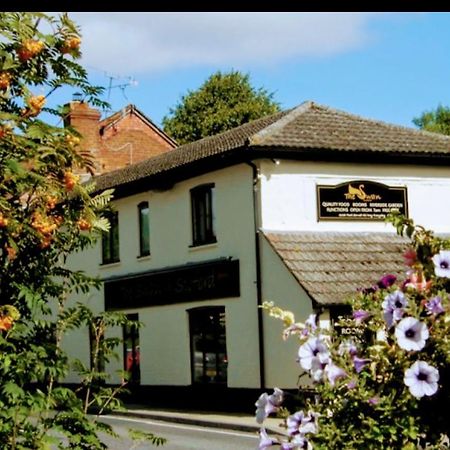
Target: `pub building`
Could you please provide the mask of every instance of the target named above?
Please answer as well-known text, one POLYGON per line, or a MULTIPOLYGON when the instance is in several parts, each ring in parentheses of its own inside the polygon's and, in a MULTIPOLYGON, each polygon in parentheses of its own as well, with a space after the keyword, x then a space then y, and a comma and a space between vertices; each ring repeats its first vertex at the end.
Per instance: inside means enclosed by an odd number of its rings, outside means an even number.
MULTIPOLYGON (((436 232, 447 232, 450 221, 450 137, 375 121, 307 101, 296 108, 268 116, 220 134, 187 144, 152 158, 96 177, 98 192, 113 187, 115 213, 110 216, 111 229, 95 247, 73 255, 70 265, 102 278, 103 289, 91 292, 85 302, 96 310, 119 310, 145 325, 137 331, 116 329, 111 332, 125 338, 121 359, 108 365, 114 383, 117 369, 130 370, 133 400, 151 405, 211 409, 251 409, 260 392, 275 387, 293 389, 306 381, 296 360, 298 345, 295 339, 282 341, 282 324, 264 313, 259 306, 266 300, 294 312, 297 320, 302 322, 313 312, 319 313, 321 324, 329 324, 340 314, 344 300, 361 287, 370 286, 386 273, 404 275, 402 252, 406 243, 384 219, 389 212, 395 209, 436 232)), ((89 363, 89 334, 86 329, 66 338, 65 346, 72 355, 89 363)), ((66 381, 77 382, 75 374, 66 381)))

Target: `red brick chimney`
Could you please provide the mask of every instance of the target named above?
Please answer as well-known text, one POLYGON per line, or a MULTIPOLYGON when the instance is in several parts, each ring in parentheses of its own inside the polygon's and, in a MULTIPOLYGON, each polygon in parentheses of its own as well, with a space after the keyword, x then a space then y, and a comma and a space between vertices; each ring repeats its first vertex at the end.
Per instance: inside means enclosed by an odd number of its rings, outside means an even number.
POLYGON ((71 126, 77 130, 81 135, 81 145, 84 149, 90 151, 94 157, 99 152, 101 145, 99 130, 99 123, 101 116, 100 111, 90 107, 87 103, 79 101, 71 101, 69 105, 70 110, 64 124, 71 126))

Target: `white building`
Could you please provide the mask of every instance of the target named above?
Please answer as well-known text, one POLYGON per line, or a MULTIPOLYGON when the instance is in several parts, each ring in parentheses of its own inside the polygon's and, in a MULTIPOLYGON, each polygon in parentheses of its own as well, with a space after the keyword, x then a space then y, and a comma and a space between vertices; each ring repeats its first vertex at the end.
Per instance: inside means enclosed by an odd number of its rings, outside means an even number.
MULTIPOLYGON (((199 407, 234 406, 237 401, 251 408, 262 388, 296 388, 300 368, 296 362, 297 343, 281 341, 282 324, 264 314, 258 306, 266 299, 294 312, 298 320, 304 320, 313 311, 319 311, 323 320, 333 317, 346 297, 360 287, 371 285, 383 274, 403 271, 401 251, 403 242, 382 219, 392 209, 399 209, 421 224, 438 232, 447 232, 450 221, 450 138, 367 119, 308 102, 294 109, 261 119, 221 134, 179 147, 167 153, 97 178, 98 190, 115 187, 116 222, 110 234, 100 245, 74 257, 73 265, 104 279, 104 289, 87 300, 92 307, 120 310, 145 323, 138 336, 128 336, 124 359, 109 369, 134 366, 135 391, 141 402, 192 403, 199 407)), ((66 343, 72 353, 87 360, 88 336, 82 335, 66 343)))

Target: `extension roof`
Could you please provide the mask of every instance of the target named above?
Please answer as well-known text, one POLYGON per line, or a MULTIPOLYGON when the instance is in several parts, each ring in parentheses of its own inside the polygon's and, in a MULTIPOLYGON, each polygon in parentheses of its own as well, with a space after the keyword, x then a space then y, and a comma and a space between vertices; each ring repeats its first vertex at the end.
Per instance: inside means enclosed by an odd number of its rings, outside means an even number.
POLYGON ((281 260, 310 297, 318 303, 324 305, 341 304, 358 289, 372 287, 383 275, 392 274, 404 279, 406 267, 402 256, 407 247, 408 240, 395 234, 370 232, 365 233, 319 232, 271 232, 265 231, 264 235, 281 260))

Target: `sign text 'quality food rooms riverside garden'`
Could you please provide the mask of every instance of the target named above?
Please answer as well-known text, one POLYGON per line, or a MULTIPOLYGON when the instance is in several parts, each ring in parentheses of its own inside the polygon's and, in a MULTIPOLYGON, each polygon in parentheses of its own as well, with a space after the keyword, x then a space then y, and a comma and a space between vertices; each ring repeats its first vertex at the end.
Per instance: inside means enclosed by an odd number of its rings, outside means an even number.
POLYGON ((317 185, 317 198, 318 220, 364 220, 383 221, 388 214, 395 210, 408 217, 407 191, 407 187, 391 187, 380 183, 364 180, 358 180, 343 183, 336 185, 317 185))

